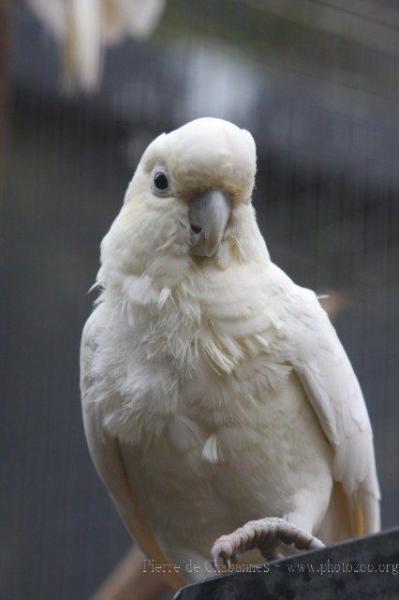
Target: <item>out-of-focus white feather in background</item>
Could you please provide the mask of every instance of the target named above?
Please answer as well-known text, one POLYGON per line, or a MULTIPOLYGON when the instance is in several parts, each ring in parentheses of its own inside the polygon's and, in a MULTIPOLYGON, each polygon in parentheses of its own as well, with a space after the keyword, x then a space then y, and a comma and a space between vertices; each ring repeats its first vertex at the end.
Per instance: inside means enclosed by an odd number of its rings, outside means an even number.
POLYGON ((128 36, 141 40, 148 38, 153 32, 162 16, 166 0, 50 0, 26 0, 35 14, 62 47, 64 60, 63 81, 66 90, 80 89, 87 92, 95 90, 101 81, 104 51, 106 47, 120 43, 128 36))

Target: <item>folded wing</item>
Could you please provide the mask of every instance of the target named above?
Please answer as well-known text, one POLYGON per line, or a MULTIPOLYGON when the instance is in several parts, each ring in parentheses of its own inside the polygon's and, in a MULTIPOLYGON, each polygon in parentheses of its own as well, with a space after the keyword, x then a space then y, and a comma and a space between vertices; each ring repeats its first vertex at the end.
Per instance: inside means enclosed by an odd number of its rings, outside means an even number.
MULTIPOLYGON (((88 320, 83 330, 80 359, 81 375, 81 393, 84 429, 91 457, 98 473, 109 493, 118 511, 128 530, 138 543, 146 555, 160 564, 164 564, 168 562, 163 554, 149 525, 139 510, 137 500, 134 492, 129 485, 121 452, 117 440, 105 430, 103 423, 102 404, 98 400, 97 396, 101 383, 96 376, 92 367, 97 347, 97 335, 99 326, 97 309, 88 320)), ((184 583, 177 574, 169 573, 166 576, 171 585, 176 588, 181 587, 184 583)))
POLYGON ((323 430, 334 450, 333 476, 336 481, 341 483, 348 499, 352 521, 352 531, 358 535, 378 531, 380 527, 380 494, 376 469, 372 431, 366 405, 357 379, 350 362, 325 312, 321 307, 315 295, 308 290, 296 288, 298 292, 288 311, 291 320, 292 344, 292 362, 323 430))

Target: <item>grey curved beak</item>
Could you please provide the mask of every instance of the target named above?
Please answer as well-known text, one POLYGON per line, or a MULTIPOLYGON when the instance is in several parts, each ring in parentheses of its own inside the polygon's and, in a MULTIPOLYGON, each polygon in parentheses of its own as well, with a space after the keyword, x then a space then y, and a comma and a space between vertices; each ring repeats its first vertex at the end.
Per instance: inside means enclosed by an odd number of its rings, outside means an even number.
POLYGON ((229 200, 223 193, 215 189, 200 195, 192 200, 189 210, 190 234, 190 241, 192 254, 201 257, 210 257, 215 254, 222 240, 231 212, 231 205, 229 200))

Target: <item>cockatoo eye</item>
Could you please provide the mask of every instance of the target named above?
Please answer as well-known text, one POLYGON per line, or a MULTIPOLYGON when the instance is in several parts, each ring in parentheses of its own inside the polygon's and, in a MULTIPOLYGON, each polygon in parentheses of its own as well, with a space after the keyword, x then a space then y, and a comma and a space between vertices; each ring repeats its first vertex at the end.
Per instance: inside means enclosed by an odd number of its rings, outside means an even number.
POLYGON ((161 194, 166 194, 169 190, 169 180, 167 174, 162 170, 157 169, 154 173, 153 178, 153 188, 156 193, 161 194))

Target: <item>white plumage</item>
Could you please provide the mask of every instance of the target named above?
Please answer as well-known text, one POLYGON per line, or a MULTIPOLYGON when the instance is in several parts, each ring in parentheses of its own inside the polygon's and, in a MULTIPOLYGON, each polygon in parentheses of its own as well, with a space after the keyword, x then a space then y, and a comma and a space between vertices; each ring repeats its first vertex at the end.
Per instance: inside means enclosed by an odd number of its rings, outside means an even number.
MULTIPOLYGON (((379 494, 370 421, 356 376, 330 322, 314 293, 296 285, 271 261, 250 203, 256 168, 255 144, 250 134, 220 119, 199 119, 167 135, 160 136, 146 150, 126 194, 124 206, 103 241, 98 281, 102 293, 83 333, 81 356, 81 384, 85 428, 91 456, 125 523, 147 554, 160 561, 167 559, 185 565, 191 558, 200 565, 200 573, 187 574, 187 578, 210 576, 208 559, 215 540, 258 518, 279 517, 328 543, 379 528, 379 494), (230 210, 221 241, 212 255, 194 256, 190 220, 197 197, 211 190, 219 190, 228 199, 230 210), (168 189, 160 191, 153 187, 158 172, 167 176, 168 189)), ((215 213, 199 213, 207 226, 215 213)))

